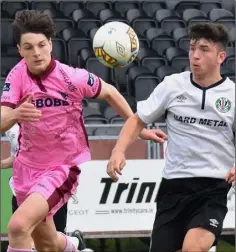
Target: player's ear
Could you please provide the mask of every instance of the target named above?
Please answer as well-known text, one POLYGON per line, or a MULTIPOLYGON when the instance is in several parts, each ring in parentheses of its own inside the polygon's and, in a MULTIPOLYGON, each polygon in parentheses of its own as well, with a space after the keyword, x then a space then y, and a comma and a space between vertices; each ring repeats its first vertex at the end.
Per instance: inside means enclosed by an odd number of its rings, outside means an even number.
POLYGON ((21 45, 17 44, 18 51, 21 57, 24 57, 20 46, 21 45))
POLYGON ((48 40, 50 47, 50 52, 52 52, 52 41, 50 37, 48 40))
POLYGON ((226 57, 226 52, 223 50, 219 52, 218 55, 218 63, 221 64, 223 63, 226 57))

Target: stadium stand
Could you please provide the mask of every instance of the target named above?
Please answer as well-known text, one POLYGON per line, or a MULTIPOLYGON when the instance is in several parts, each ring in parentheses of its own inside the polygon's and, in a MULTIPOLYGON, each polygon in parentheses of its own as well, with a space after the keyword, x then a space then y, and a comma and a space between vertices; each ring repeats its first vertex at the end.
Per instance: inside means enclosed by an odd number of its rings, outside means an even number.
MULTIPOLYGON (((235 14, 233 1, 214 0, 196 1, 177 1, 160 0, 156 1, 58 1, 30 1, 16 1, 12 2, 6 1, 1 2, 2 41, 1 46, 2 59, 1 78, 1 86, 9 71, 20 59, 11 32, 11 24, 17 11, 24 9, 39 9, 50 15, 56 23, 57 33, 53 41, 53 56, 62 62, 75 66, 88 69, 116 87, 128 100, 134 111, 136 102, 147 98, 153 90, 163 79, 167 75, 182 71, 189 70, 188 52, 189 40, 187 36, 187 28, 191 23, 204 21, 222 23, 230 29, 231 39, 227 49, 227 57, 222 67, 222 72, 235 82, 235 14), (104 66, 95 58, 92 48, 92 40, 98 28, 104 24, 113 21, 122 21, 133 27, 140 39, 140 51, 135 61, 130 65, 122 69, 111 69, 104 66)), ((100 107, 94 108, 92 101, 87 101, 84 106, 85 119, 86 123, 106 124, 111 122, 111 118, 106 117, 100 107)), ((101 131, 107 134, 113 134, 119 130, 110 132, 105 129, 101 131)), ((95 130, 90 130, 89 135, 94 134, 95 130)), ((118 118, 115 122, 123 122, 118 118)), ((97 129, 96 136, 100 133, 97 129)))

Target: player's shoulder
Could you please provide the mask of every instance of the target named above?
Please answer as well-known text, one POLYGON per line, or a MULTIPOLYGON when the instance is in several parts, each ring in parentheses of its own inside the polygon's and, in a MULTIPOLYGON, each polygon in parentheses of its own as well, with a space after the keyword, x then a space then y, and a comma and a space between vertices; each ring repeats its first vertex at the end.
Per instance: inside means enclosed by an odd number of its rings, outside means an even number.
POLYGON ((235 82, 230 79, 231 78, 226 77, 224 82, 225 86, 226 84, 228 88, 229 87, 231 89, 235 90, 235 84, 236 86, 235 82))
POLYGON ((165 83, 166 87, 167 87, 172 90, 177 89, 177 90, 182 87, 182 86, 187 84, 190 80, 190 75, 192 74, 188 71, 185 72, 175 73, 167 76, 165 77, 163 82, 165 83))
POLYGON ((77 76, 81 77, 87 74, 88 74, 87 70, 82 68, 70 66, 66 64, 58 62, 58 66, 59 70, 62 74, 67 76, 71 78, 77 77, 77 76))
POLYGON ((86 69, 77 67, 70 66, 62 63, 59 63, 59 67, 60 75, 61 73, 63 78, 66 82, 70 82, 75 85, 78 86, 78 84, 83 84, 79 87, 84 87, 83 83, 84 84, 87 84, 91 86, 93 85, 95 79, 95 75, 87 71, 86 69))
POLYGON ((19 80, 20 81, 22 76, 26 73, 27 73, 27 68, 26 63, 24 59, 23 59, 20 61, 11 69, 6 78, 6 82, 10 82, 11 83, 15 81, 16 79, 19 84, 19 80))

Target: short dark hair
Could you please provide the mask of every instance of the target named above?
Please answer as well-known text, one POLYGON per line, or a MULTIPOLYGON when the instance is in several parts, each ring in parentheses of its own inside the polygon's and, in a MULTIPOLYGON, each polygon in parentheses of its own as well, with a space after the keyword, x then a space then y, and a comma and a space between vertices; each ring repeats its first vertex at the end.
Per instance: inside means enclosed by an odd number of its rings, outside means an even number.
POLYGON ((188 30, 188 35, 190 40, 194 40, 205 39, 214 43, 218 43, 225 50, 230 40, 229 32, 227 28, 224 26, 220 24, 216 24, 208 22, 204 22, 206 23, 198 23, 191 25, 190 26, 188 30))
POLYGON ((44 34, 47 38, 48 39, 52 38, 56 33, 56 27, 53 21, 49 15, 41 11, 33 10, 24 10, 18 12, 14 21, 12 25, 13 35, 18 45, 19 43, 20 45, 21 36, 22 34, 29 33, 33 33, 44 34))

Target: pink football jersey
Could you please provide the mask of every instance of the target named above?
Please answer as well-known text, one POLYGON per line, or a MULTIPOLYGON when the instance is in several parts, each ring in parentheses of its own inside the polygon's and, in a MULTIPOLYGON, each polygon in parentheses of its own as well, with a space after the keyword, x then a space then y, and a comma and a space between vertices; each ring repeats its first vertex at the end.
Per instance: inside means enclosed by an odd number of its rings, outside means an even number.
POLYGON ((78 165, 86 161, 91 159, 86 131, 84 125, 82 114, 83 109, 81 101, 85 98, 96 98, 99 94, 101 90, 101 79, 84 69, 74 68, 52 59, 50 65, 43 75, 39 77, 31 74, 28 70, 25 60, 21 60, 11 71, 6 79, 1 100, 1 105, 14 108, 21 104, 31 93, 33 96, 33 103, 37 109, 41 110, 42 114, 40 122, 34 123, 25 122, 20 124, 19 147, 17 157, 21 162, 32 167, 45 169, 46 167, 65 164, 68 165, 78 165))

